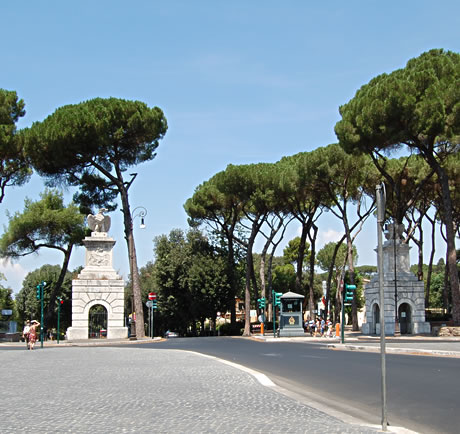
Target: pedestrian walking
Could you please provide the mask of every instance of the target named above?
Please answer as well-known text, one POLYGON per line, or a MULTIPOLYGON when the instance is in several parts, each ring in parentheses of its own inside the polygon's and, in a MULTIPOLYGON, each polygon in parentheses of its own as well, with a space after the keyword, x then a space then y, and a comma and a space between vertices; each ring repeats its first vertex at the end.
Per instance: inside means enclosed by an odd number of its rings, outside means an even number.
POLYGON ((27 320, 23 329, 23 331, 22 336, 25 341, 27 349, 29 349, 29 340, 30 326, 30 322, 31 321, 27 320))
POLYGON ((332 334, 332 330, 333 326, 331 320, 328 318, 326 322, 326 327, 327 331, 326 334, 327 338, 330 338, 332 334))
POLYGON ((310 331, 310 335, 313 337, 315 334, 315 322, 312 318, 309 323, 310 331))
POLYGON ((325 336, 324 335, 325 329, 325 323, 326 325, 324 318, 322 318, 321 321, 320 325, 321 329, 321 337, 325 336))
POLYGON ((38 321, 34 320, 32 320, 30 326, 29 334, 29 338, 30 350, 33 350, 34 348, 35 343, 37 339, 37 329, 40 324, 38 321))

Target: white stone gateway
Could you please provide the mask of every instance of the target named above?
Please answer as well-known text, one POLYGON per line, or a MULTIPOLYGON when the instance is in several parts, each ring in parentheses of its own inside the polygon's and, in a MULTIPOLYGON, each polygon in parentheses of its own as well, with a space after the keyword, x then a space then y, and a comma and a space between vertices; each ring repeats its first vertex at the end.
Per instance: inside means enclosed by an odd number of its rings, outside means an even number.
MULTIPOLYGON (((401 334, 425 334, 430 333, 430 323, 425 321, 425 307, 424 282, 418 280, 416 276, 410 272, 409 246, 402 242, 401 238, 404 228, 401 224, 394 233, 392 224, 388 226, 388 231, 385 235, 387 239, 383 246, 384 299, 385 305, 385 335, 395 335, 395 292, 397 305, 399 325, 401 334)), ((366 322, 362 324, 362 334, 380 334, 379 277, 378 272, 365 287, 366 322)))
POLYGON ((77 278, 72 281, 72 326, 67 329, 66 335, 68 340, 89 339, 89 317, 91 308, 97 305, 102 306, 107 313, 107 326, 106 335, 108 339, 127 338, 129 330, 124 325, 124 281, 115 271, 112 266, 113 250, 116 241, 108 236, 107 232, 110 228, 110 217, 103 214, 106 210, 102 208, 96 216, 90 215, 87 218, 88 225, 93 232, 83 240, 86 250, 85 266, 77 278))

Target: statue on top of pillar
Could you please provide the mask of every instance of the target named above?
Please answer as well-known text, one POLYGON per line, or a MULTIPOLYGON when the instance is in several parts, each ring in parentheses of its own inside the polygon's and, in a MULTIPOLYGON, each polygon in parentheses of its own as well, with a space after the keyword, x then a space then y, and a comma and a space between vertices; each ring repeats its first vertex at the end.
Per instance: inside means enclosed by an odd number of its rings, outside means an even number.
POLYGON ((88 227, 94 232, 103 232, 107 233, 110 229, 111 221, 110 217, 103 214, 108 210, 102 207, 96 215, 88 214, 87 219, 88 227))

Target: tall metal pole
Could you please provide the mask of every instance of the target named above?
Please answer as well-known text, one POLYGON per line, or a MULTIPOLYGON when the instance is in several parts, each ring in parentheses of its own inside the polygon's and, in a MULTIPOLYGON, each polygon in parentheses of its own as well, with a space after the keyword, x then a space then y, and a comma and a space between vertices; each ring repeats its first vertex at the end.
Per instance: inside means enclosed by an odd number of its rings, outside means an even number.
POLYGON ((341 329, 341 342, 343 345, 345 341, 344 337, 345 321, 345 317, 344 302, 343 289, 342 291, 342 295, 341 312, 341 325, 340 323, 341 329))
POLYGON ((383 225, 385 218, 385 196, 381 185, 376 185, 377 212, 378 257, 379 290, 380 320, 380 338, 381 360, 381 387, 382 409, 382 430, 386 432, 388 423, 387 418, 386 391, 386 370, 385 347, 385 319, 384 315, 385 311, 384 300, 383 248, 383 236, 382 238, 383 225))
POLYGON ((276 322, 276 314, 275 297, 275 292, 276 291, 272 290, 272 302, 273 320, 273 333, 274 339, 276 336, 276 326, 275 328, 276 322))
POLYGON ((60 318, 61 302, 61 298, 59 297, 57 297, 58 303, 58 311, 57 328, 57 344, 59 344, 60 336, 60 318))
POLYGON ((44 334, 44 287, 47 283, 42 281, 40 285, 40 289, 41 295, 40 293, 41 305, 41 311, 40 330, 40 334, 41 348, 43 348, 44 334))
POLYGON ((400 332, 399 327, 398 311, 397 300, 397 271, 396 254, 397 250, 396 243, 396 237, 398 225, 398 223, 394 219, 393 226, 393 240, 394 248, 393 246, 394 254, 394 292, 395 314, 395 331, 394 333, 395 335, 400 332))
POLYGON ((152 304, 152 328, 151 332, 152 334, 151 336, 153 340, 154 337, 154 309, 152 304))

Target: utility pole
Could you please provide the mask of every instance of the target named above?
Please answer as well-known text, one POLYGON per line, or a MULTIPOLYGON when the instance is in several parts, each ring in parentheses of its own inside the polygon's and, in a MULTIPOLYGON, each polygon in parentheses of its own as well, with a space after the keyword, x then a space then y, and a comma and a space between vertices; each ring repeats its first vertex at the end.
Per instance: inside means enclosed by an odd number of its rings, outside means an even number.
POLYGON ((36 288, 36 298, 41 301, 40 302, 41 309, 40 326, 40 336, 41 348, 43 348, 44 328, 44 287, 46 286, 46 282, 43 281, 37 285, 36 288))
POLYGON ((385 311, 384 304, 384 286, 383 263, 383 239, 382 235, 383 229, 383 225, 385 218, 386 197, 385 196, 384 185, 376 185, 377 217, 378 253, 379 294, 380 320, 380 338, 381 360, 381 386, 382 408, 382 430, 386 432, 388 423, 387 418, 386 393, 386 370, 385 347, 385 320, 384 315, 385 311))

